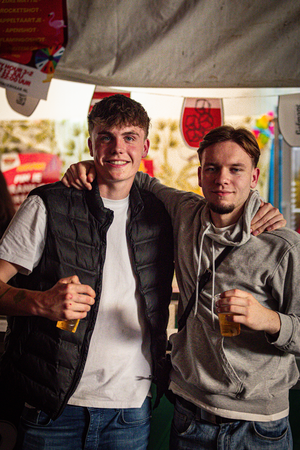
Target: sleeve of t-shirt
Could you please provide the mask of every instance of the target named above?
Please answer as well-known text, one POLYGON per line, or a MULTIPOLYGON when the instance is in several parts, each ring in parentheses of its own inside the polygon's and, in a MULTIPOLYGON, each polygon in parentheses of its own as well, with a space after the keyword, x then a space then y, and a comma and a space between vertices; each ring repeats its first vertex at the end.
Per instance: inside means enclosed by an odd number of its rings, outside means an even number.
POLYGON ((47 212, 44 204, 40 196, 32 195, 25 200, 19 208, 3 236, 0 242, 0 258, 13 264, 17 264, 21 268, 19 272, 26 275, 30 274, 40 261, 45 245, 47 226, 47 212))

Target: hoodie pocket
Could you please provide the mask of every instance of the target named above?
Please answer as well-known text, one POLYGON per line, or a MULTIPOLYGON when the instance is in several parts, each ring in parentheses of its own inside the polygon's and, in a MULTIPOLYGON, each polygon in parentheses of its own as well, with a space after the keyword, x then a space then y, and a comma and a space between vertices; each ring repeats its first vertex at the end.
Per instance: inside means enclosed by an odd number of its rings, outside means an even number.
POLYGON ((208 325, 211 321, 205 321, 199 314, 195 317, 189 317, 185 328, 177 334, 172 336, 172 364, 176 371, 178 371, 186 383, 194 385, 198 389, 214 394, 223 394, 229 396, 236 397, 243 389, 243 383, 228 360, 224 351, 223 340, 218 330, 214 330, 208 325))

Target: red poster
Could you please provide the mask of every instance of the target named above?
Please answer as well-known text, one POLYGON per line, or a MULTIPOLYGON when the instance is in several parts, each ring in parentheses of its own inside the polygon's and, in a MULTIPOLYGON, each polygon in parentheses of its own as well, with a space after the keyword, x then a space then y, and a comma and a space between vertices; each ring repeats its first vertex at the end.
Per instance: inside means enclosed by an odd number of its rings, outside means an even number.
POLYGON ((205 134, 212 129, 222 125, 223 121, 223 114, 222 99, 209 99, 185 98, 182 110, 180 125, 182 135, 185 142, 188 147, 197 149, 205 134))
POLYGON ((7 183, 9 191, 13 199, 15 206, 18 207, 25 199, 30 191, 36 187, 45 184, 59 181, 61 177, 61 167, 62 165, 60 159, 55 155, 43 153, 30 153, 26 154, 12 153, 3 153, 1 160, 1 168, 7 183))

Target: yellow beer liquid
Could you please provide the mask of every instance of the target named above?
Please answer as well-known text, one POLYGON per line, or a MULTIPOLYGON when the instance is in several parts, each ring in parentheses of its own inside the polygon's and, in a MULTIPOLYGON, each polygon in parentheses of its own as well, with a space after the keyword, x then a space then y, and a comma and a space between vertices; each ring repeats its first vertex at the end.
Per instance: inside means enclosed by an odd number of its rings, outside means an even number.
POLYGON ((63 330, 70 331, 74 333, 75 333, 80 319, 72 319, 74 320, 57 321, 57 322, 56 326, 61 329, 63 330))
POLYGON ((227 321, 226 316, 230 315, 234 315, 233 314, 227 313, 220 313, 218 314, 220 327, 221 335, 225 337, 231 337, 239 335, 241 331, 240 323, 236 323, 227 321))

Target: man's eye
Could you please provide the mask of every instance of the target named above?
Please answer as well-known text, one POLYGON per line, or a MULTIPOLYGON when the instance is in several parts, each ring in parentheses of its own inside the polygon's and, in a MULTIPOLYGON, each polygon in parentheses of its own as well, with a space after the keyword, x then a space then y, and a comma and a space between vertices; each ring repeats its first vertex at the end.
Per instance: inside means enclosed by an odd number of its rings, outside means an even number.
POLYGON ((230 170, 234 173, 237 173, 241 171, 241 169, 237 168, 233 168, 230 170))
POLYGON ((125 139, 126 141, 130 142, 134 140, 133 136, 126 136, 125 139))
POLYGON ((101 142, 109 142, 110 138, 109 136, 101 136, 101 142))

